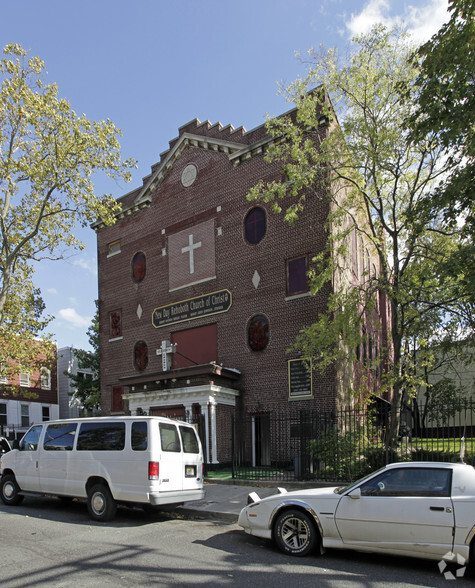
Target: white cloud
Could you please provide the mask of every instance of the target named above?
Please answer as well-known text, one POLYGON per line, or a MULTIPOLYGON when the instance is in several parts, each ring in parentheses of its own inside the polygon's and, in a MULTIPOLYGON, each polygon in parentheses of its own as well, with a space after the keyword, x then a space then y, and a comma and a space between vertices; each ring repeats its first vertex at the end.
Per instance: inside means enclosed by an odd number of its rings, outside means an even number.
POLYGON ((75 327, 88 327, 92 321, 91 317, 84 317, 78 314, 74 308, 65 308, 59 310, 57 318, 62 320, 66 322, 75 327))
POLYGON ((72 265, 76 266, 89 272, 93 274, 93 275, 97 275, 97 264, 95 258, 89 258, 81 257, 72 261, 72 265))
POLYGON ((369 0, 360 12, 351 16, 346 23, 346 27, 352 36, 368 32, 371 27, 377 23, 381 23, 389 27, 398 26, 407 29, 415 42, 419 44, 429 39, 449 18, 447 0, 427 0, 423 2, 399 4, 399 0, 369 0), (402 12, 396 14, 395 9, 401 6, 402 12))
POLYGON ((53 295, 57 295, 58 294, 58 290, 55 288, 49 288, 48 287, 47 292, 53 295))

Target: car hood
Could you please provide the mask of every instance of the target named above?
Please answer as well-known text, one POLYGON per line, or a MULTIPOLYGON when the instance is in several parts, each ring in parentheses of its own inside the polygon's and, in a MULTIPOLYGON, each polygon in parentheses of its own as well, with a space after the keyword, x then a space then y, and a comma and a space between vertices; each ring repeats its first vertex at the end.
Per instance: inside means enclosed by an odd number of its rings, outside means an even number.
POLYGON ((338 501, 342 496, 334 492, 337 487, 330 487, 328 488, 319 488, 298 490, 276 494, 267 497, 259 500, 259 503, 278 502, 290 500, 291 501, 300 501, 304 502, 313 501, 318 499, 319 501, 324 500, 338 501))

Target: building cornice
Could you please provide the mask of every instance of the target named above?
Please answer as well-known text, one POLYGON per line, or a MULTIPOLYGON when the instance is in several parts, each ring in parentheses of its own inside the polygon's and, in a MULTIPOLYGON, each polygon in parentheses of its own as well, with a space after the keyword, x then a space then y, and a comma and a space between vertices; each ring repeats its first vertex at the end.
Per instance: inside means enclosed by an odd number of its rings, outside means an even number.
POLYGON ((151 390, 127 393, 123 394, 123 399, 133 403, 133 411, 139 405, 141 408, 153 406, 164 406, 172 404, 187 404, 187 402, 198 403, 202 405, 213 404, 219 404, 231 406, 235 406, 236 399, 239 395, 239 391, 228 387, 211 384, 204 385, 176 388, 172 388, 161 390, 151 390))
POLYGON ((136 374, 119 378, 120 382, 124 385, 129 386, 137 386, 159 384, 165 381, 172 380, 182 380, 200 376, 217 377, 225 378, 231 382, 235 382, 240 379, 241 375, 239 371, 232 368, 227 368, 217 364, 213 363, 174 369, 164 372, 162 371, 149 374, 136 374))

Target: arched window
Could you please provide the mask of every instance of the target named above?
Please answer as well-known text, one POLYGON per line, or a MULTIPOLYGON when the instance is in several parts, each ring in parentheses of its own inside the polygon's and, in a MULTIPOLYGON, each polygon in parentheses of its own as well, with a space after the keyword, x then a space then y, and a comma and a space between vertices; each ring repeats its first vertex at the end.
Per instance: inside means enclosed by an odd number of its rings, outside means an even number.
POLYGON ((140 253, 136 253, 132 261, 132 277, 135 283, 139 283, 145 278, 146 272, 146 255, 142 252, 138 252, 140 253))
POLYGON ((245 219, 245 237, 247 242, 251 244, 257 244, 264 238, 266 231, 266 215, 265 210, 259 207, 254 207, 247 215, 245 219))
POLYGON ((256 315, 249 321, 248 332, 248 343, 250 348, 254 351, 260 351, 266 348, 269 340, 269 323, 267 318, 262 315, 256 315))

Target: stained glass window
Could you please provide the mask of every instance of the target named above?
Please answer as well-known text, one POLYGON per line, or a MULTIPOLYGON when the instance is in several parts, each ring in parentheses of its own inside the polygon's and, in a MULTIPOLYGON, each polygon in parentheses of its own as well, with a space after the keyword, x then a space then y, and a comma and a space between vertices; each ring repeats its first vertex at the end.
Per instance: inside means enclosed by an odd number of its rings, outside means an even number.
POLYGON ((148 349, 147 344, 143 341, 139 341, 135 344, 134 351, 134 364, 137 369, 141 371, 145 370, 148 364, 148 349))
POLYGON ((142 252, 138 252, 134 257, 132 263, 132 275, 134 282, 138 283, 142 281, 145 277, 146 273, 146 255, 142 252))
POLYGON ((111 311, 109 315, 110 319, 110 329, 109 338, 112 339, 122 337, 122 313, 120 309, 118 310, 111 311))
POLYGON ((266 348, 269 340, 269 326, 268 319, 262 315, 256 315, 250 320, 248 330, 248 341, 250 348, 254 351, 260 351, 266 348))

